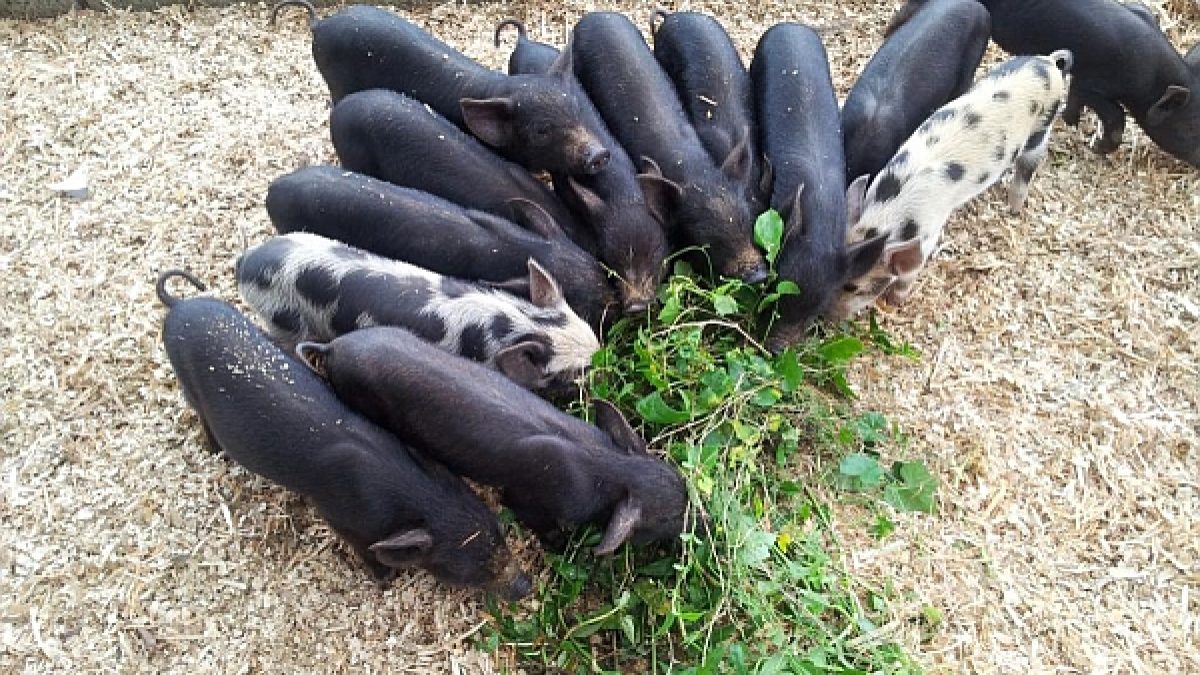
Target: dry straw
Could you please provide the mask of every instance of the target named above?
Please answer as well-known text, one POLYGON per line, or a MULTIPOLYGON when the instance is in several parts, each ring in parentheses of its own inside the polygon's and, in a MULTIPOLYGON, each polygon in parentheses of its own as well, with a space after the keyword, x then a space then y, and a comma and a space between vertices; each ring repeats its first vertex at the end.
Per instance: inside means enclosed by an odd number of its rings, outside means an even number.
MULTIPOLYGON (((269 234, 261 198, 270 179, 305 163, 330 161, 325 97, 299 11, 269 31, 266 5, 187 11, 177 7, 141 14, 84 12, 39 22, 0 21, 0 345, 0 670, 35 672, 491 672, 500 662, 470 649, 467 638, 484 621, 476 595, 439 587, 424 574, 407 575, 380 593, 302 502, 207 453, 160 351, 152 278, 163 268, 186 265, 211 282, 217 296, 235 298, 232 263, 244 246, 269 234), (48 189, 87 165, 90 199, 66 200, 48 189)), ((896 533, 880 543, 867 538, 861 513, 837 511, 850 567, 865 579, 892 579, 903 597, 890 628, 923 663, 945 672, 1200 672, 1200 477, 1197 436, 1200 425, 1200 178, 1133 131, 1120 151, 1107 159, 1090 155, 1079 132, 1059 128, 1024 215, 1010 216, 994 191, 957 215, 911 306, 881 317, 888 330, 920 348, 923 359, 871 358, 855 368, 862 409, 881 409, 911 436, 906 453, 929 462, 943 481, 939 516, 904 516, 896 533), (941 610, 941 626, 916 620, 925 605, 941 610)), ((804 3, 708 3, 689 5, 721 16, 746 54, 770 22, 799 19, 821 26, 843 94, 879 40, 887 3, 824 0, 804 3)), ((497 67, 506 55, 490 45, 493 23, 507 15, 525 19, 535 38, 561 43, 567 28, 591 3, 439 5, 410 15, 445 39, 497 67)), ((1177 45, 1200 40, 1199 11, 1186 0, 1153 3, 1177 45)), ((653 5, 621 6, 644 24, 653 5)))

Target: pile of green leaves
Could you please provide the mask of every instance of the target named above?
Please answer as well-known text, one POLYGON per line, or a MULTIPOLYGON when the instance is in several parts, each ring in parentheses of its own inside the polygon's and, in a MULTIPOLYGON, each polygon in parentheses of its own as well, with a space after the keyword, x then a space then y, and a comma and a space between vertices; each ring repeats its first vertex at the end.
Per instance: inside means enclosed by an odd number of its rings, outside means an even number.
MULTIPOLYGON (((902 510, 932 511, 935 481, 919 462, 898 462, 885 471, 876 452, 886 444, 901 440, 880 414, 852 416, 845 401, 854 394, 846 380, 846 365, 871 344, 890 352, 899 351, 873 323, 864 337, 831 334, 772 356, 761 347, 756 332, 780 296, 800 291, 790 282, 773 280, 762 290, 732 280, 708 287, 680 262, 661 291, 661 310, 650 320, 618 322, 596 356, 589 384, 591 397, 613 401, 686 476, 693 501, 708 517, 708 531, 682 535, 678 545, 658 551, 628 547, 605 559, 590 555, 599 533, 581 533, 562 553, 546 553, 550 573, 534 602, 489 607, 493 619, 481 634, 486 649, 511 649, 526 668, 561 672, 800 673, 916 672, 916 665, 877 628, 886 618, 886 592, 848 577, 839 563, 838 544, 830 526, 830 509, 808 487, 817 480, 843 489, 848 498, 876 503, 881 499, 902 510)), ((773 262, 783 227, 777 216, 770 212, 760 219, 755 234, 773 262)), ((884 537, 893 527, 880 506, 872 532, 884 537)))

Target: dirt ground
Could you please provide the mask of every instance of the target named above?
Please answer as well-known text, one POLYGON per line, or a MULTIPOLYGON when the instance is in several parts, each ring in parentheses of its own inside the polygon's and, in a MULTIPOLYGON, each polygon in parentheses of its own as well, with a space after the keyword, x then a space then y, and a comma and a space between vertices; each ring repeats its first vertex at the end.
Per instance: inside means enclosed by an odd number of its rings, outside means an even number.
MULTIPOLYGON (((159 270, 185 264, 210 281, 214 294, 234 300, 233 260, 270 231, 261 202, 269 180, 302 164, 331 160, 325 90, 309 56, 309 37, 298 12, 271 30, 262 4, 190 12, 176 7, 149 13, 81 13, 38 22, 0 21, 0 360, 0 670, 7 672, 495 672, 498 661, 468 646, 484 620, 476 594, 447 589, 416 572, 380 593, 301 501, 206 452, 157 341, 161 315, 151 287, 159 270), (91 198, 74 202, 48 188, 86 166, 91 198)), ((927 461, 943 482, 937 516, 899 516, 897 533, 877 543, 853 515, 841 522, 849 567, 864 578, 890 579, 902 597, 889 628, 931 672, 1035 673, 1200 672, 1200 174, 1162 154, 1134 129, 1119 152, 1106 159, 1088 153, 1082 133, 1059 126, 1024 215, 1010 215, 995 190, 954 216, 940 253, 908 306, 880 317, 893 336, 920 349, 921 359, 876 356, 854 367, 861 408, 884 411, 911 439, 901 453, 927 461), (928 606, 944 617, 934 626, 914 620, 928 606)), ((891 3, 818 1, 801 3, 709 3, 686 5, 719 15, 746 53, 769 23, 797 19, 822 27, 843 94, 878 42, 891 3)), ((567 23, 600 3, 447 3, 408 14, 469 54, 497 67, 508 54, 491 46, 491 28, 500 17, 523 17, 535 37, 561 44, 567 23)), ((1187 2, 1153 3, 1174 39, 1189 46, 1200 39, 1200 12, 1187 2)), ((643 23, 653 4, 619 5, 643 23)))

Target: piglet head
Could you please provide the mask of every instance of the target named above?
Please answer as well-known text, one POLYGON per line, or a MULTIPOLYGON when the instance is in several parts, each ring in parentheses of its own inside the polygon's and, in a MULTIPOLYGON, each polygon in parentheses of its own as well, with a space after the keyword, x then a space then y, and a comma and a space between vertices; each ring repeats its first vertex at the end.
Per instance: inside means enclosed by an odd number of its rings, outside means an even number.
MULTIPOLYGON (((401 530, 367 547, 379 563, 393 569, 421 566, 443 582, 452 585, 480 588, 509 600, 516 600, 528 594, 531 589, 531 581, 512 557, 495 518, 473 493, 463 494, 445 509, 440 510, 434 522, 401 530), (462 511, 479 511, 467 514, 462 511)), ((464 483, 461 490, 470 492, 464 483)), ((460 479, 449 477, 461 484, 460 479)))
POLYGON ((570 50, 566 49, 547 74, 509 76, 507 95, 488 99, 460 99, 460 107, 467 129, 482 141, 528 168, 573 175, 598 173, 606 168, 611 158, 611 152, 600 139, 600 132, 584 123, 584 119, 599 119, 595 114, 585 115, 582 107, 591 105, 570 71, 570 50))
POLYGON ((532 307, 526 309, 528 316, 540 329, 538 333, 507 346, 497 353, 494 362, 496 368, 514 381, 529 389, 540 389, 555 382, 573 382, 589 364, 600 345, 595 333, 568 305, 557 282, 549 272, 532 258, 527 261, 529 272, 528 296, 532 307))
POLYGON ((625 460, 608 464, 620 477, 619 481, 625 485, 624 493, 611 512, 602 540, 594 550, 597 555, 612 554, 623 542, 646 543, 676 538, 684 529, 688 503, 686 487, 678 471, 667 463, 648 454, 645 442, 614 405, 598 399, 595 403, 596 425, 609 436, 615 449, 625 460))
MULTIPOLYGON (((569 177, 565 181, 572 200, 580 205, 589 222, 594 223, 600 234, 600 256, 617 276, 619 293, 624 314, 644 313, 654 301, 658 282, 663 270, 663 261, 668 252, 668 246, 663 226, 649 206, 650 199, 604 200, 592 188, 587 181, 569 177)), ((642 184, 656 183, 657 179, 646 177, 642 184)), ((651 190, 659 186, 651 185, 651 190)))
POLYGON ((1200 167, 1200 98, 1194 90, 1200 83, 1200 65, 1193 69, 1193 82, 1189 84, 1175 84, 1167 86, 1155 103, 1149 108, 1142 123, 1143 128, 1155 143, 1168 152, 1195 167, 1200 167))

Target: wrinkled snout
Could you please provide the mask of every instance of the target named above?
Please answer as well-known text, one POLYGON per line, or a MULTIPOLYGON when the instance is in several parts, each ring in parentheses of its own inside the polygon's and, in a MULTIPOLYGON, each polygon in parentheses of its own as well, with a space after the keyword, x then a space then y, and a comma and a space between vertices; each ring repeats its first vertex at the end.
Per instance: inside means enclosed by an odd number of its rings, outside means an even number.
POLYGON ((525 573, 521 573, 509 584, 504 595, 506 600, 514 601, 526 597, 532 591, 532 582, 529 576, 525 573))
POLYGON ((584 157, 584 169, 587 174, 596 174, 606 168, 611 158, 611 154, 609 150, 598 144, 592 144, 587 147, 584 157))
POLYGON ((1056 66, 1064 75, 1069 73, 1073 65, 1074 59, 1072 52, 1065 49, 1061 49, 1050 54, 1050 58, 1052 59, 1056 66))
POLYGON ((646 312, 656 300, 656 279, 652 278, 631 281, 621 280, 620 286, 622 305, 622 310, 625 315, 634 315, 646 312))
POLYGON ((513 562, 506 566, 502 577, 488 590, 508 601, 514 601, 522 599, 532 591, 532 579, 513 562))
POLYGON ((764 261, 743 273, 741 277, 744 282, 748 284, 755 285, 765 282, 768 277, 768 267, 764 261))

